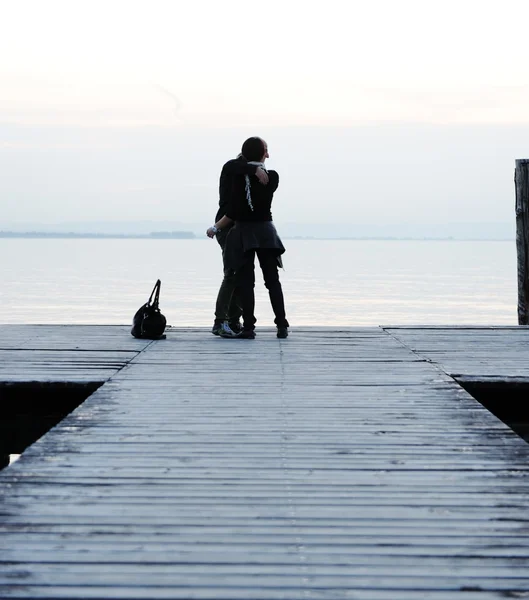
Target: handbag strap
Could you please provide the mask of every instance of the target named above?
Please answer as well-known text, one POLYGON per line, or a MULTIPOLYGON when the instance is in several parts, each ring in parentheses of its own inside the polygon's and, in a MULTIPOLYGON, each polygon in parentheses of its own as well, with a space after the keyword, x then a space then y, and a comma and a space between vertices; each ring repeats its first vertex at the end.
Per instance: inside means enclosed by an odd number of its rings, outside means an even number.
POLYGON ((149 298, 148 304, 153 306, 154 308, 158 308, 159 300, 161 285, 161 281, 162 280, 158 279, 149 298))

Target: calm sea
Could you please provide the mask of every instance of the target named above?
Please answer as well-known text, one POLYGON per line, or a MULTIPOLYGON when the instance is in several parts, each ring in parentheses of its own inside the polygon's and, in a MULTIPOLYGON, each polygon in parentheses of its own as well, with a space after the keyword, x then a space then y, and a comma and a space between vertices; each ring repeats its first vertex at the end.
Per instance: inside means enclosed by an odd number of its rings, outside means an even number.
MULTIPOLYGON (((516 250, 514 242, 423 241, 348 241, 286 240, 285 270, 281 274, 286 300, 287 314, 292 326, 303 325, 457 324, 516 324, 516 250)), ((161 309, 172 326, 211 326, 215 296, 221 280, 222 263, 219 247, 214 240, 176 240, 0 239, 1 323, 129 324, 137 308, 146 301, 157 278, 162 280, 161 309)), ((258 325, 273 325, 273 317, 261 274, 257 269, 256 297, 258 325)))

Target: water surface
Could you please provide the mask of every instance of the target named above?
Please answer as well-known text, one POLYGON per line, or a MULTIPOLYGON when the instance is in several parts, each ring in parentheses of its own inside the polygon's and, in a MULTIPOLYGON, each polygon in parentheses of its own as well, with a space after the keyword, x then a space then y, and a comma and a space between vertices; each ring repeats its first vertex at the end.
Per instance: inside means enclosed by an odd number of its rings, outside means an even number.
MULTIPOLYGON (((426 241, 284 240, 286 245, 285 268, 281 273, 289 321, 294 325, 467 324, 516 325, 516 250, 514 242, 426 241)), ((171 325, 209 326, 213 318, 214 302, 222 274, 220 249, 214 240, 84 239, 0 239, 1 262, 0 323, 19 323, 129 324, 134 312, 147 298, 157 278, 162 280, 161 308, 171 325)), ((273 317, 260 271, 257 267, 256 297, 258 325, 273 325, 273 317)))

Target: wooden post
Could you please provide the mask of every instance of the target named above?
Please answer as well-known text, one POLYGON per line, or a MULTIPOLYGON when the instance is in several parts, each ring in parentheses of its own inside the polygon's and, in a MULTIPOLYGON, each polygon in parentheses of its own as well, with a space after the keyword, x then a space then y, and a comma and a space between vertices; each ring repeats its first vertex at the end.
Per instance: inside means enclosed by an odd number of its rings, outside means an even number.
POLYGON ((516 200, 516 234, 517 256, 518 280, 518 321, 519 325, 529 325, 529 159, 516 159, 515 178, 516 200))

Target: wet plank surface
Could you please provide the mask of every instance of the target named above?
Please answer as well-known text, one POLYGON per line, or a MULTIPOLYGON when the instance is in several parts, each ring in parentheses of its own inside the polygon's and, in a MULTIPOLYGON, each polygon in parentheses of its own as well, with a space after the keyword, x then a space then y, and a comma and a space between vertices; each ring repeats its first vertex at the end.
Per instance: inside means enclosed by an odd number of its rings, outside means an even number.
MULTIPOLYGON (((323 599, 346 598, 382 600, 514 598, 529 595, 529 529, 526 522, 529 493, 529 446, 457 385, 430 357, 409 348, 405 333, 380 329, 295 329, 288 340, 277 340, 272 331, 259 332, 257 340, 219 340, 204 330, 170 330, 167 340, 145 345, 141 353, 125 328, 102 327, 93 331, 111 352, 134 352, 134 357, 112 375, 86 402, 24 453, 20 460, 0 473, 0 598, 74 598, 323 599)), ((416 344, 423 352, 431 331, 426 331, 416 344)), ((517 358, 529 356, 520 339, 517 358)), ((471 366, 460 339, 458 353, 471 366)), ((518 376, 526 375, 521 360, 516 366, 518 376)), ((85 335, 84 351, 95 350, 85 335)))
POLYGON ((411 327, 385 328, 386 331, 404 344, 420 358, 424 358, 438 365, 447 373, 453 376, 483 381, 492 380, 510 381, 523 380, 529 381, 529 326, 521 327, 437 327, 427 328, 411 327))
POLYGON ((41 382, 64 381, 81 383, 87 381, 105 381, 149 345, 149 341, 133 339, 129 334, 130 326, 106 327, 91 326, 31 325, 0 325, 0 382, 41 382))

